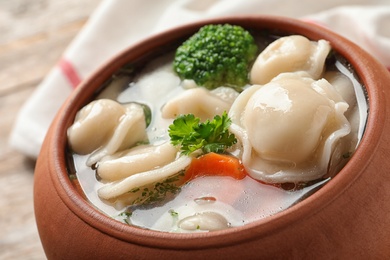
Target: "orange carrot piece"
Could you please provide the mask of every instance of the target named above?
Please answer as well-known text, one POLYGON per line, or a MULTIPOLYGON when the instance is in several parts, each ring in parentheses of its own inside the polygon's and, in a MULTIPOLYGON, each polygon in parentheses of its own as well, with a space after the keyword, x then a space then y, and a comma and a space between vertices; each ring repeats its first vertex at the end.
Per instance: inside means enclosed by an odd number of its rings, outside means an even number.
POLYGON ((247 174, 241 162, 236 158, 232 156, 219 154, 215 153, 208 153, 198 158, 193 159, 190 165, 187 169, 185 173, 184 181, 188 181, 197 177, 202 176, 229 176, 239 180, 244 178, 247 174))

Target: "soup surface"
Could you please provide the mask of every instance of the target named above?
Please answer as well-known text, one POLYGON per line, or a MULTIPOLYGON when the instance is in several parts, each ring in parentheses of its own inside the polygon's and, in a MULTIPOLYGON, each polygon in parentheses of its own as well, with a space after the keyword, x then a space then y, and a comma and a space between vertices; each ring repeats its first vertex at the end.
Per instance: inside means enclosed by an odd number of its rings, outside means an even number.
POLYGON ((249 68, 250 80, 240 89, 229 86, 221 86, 211 89, 200 86, 193 81, 179 77, 173 69, 175 51, 168 51, 153 58, 129 64, 110 79, 91 103, 82 109, 76 117, 74 125, 69 128, 68 135, 70 145, 69 152, 70 178, 79 186, 86 197, 97 209, 114 218, 127 224, 155 230, 170 232, 204 232, 240 226, 270 216, 288 208, 311 195, 334 177, 351 157, 363 134, 368 111, 364 88, 354 74, 353 68, 339 55, 333 52, 329 43, 324 41, 313 42, 301 36, 253 33, 258 51, 249 68), (190 153, 183 152, 184 144, 174 145, 172 139, 173 133, 180 121, 190 125, 190 114, 197 118, 200 128, 226 123, 226 138, 236 138, 222 153, 204 152, 201 147, 190 153))

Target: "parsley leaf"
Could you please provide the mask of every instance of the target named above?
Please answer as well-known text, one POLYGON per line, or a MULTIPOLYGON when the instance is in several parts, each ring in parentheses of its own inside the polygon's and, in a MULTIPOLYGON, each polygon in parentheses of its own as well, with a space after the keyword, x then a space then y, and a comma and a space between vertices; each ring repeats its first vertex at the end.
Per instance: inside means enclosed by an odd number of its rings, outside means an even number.
POLYGON ((237 142, 236 137, 227 130, 232 122, 225 111, 222 116, 216 115, 212 121, 208 120, 203 123, 200 123, 200 119, 192 114, 182 115, 176 118, 169 127, 169 135, 171 139, 171 143, 176 146, 180 144, 181 148, 182 154, 188 155, 197 150, 201 149, 203 153, 215 152, 216 153, 223 153, 228 148, 237 142))

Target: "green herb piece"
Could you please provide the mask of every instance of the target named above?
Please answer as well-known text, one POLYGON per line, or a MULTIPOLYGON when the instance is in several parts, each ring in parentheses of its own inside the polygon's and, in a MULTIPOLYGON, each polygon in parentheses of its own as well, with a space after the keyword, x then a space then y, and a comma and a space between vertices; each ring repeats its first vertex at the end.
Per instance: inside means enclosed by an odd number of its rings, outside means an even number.
POLYGON ((180 191, 180 187, 177 183, 181 178, 184 174, 184 172, 180 172, 180 173, 174 176, 170 177, 163 181, 155 183, 154 186, 142 187, 128 191, 132 193, 140 192, 140 196, 135 199, 132 203, 134 205, 146 204, 150 204, 164 200, 167 196, 171 194, 175 194, 180 191))
POLYGON ((178 213, 172 209, 170 209, 169 212, 170 213, 172 217, 178 217, 178 213))
POLYGON ((352 156, 352 152, 348 152, 344 154, 341 156, 345 159, 347 159, 351 157, 352 156))
POLYGON ((78 179, 76 174, 69 174, 69 179, 72 180, 77 180, 78 179))
POLYGON ((137 187, 129 191, 132 193, 135 193, 139 191, 140 189, 141 188, 137 187))
POLYGON ((119 215, 119 216, 124 217, 131 217, 132 216, 132 212, 124 211, 125 212, 121 212, 119 215))
POLYGON ((181 147, 182 154, 188 155, 195 151, 201 149, 203 153, 215 152, 216 153, 222 153, 226 151, 226 149, 230 147, 237 142, 237 140, 234 135, 230 133, 228 129, 231 123, 230 119, 225 111, 222 116, 216 115, 212 121, 208 120, 203 123, 200 123, 200 118, 196 117, 192 114, 182 115, 176 118, 169 127, 169 135, 171 139, 171 143, 176 146, 180 145, 181 147))
POLYGON ((151 122, 152 118, 152 112, 149 106, 144 104, 138 103, 143 108, 144 112, 146 126, 149 126, 151 122))
POLYGON ((122 212, 117 216, 124 218, 123 219, 123 220, 126 224, 131 225, 130 220, 131 215, 132 217, 132 212, 126 211, 122 212))

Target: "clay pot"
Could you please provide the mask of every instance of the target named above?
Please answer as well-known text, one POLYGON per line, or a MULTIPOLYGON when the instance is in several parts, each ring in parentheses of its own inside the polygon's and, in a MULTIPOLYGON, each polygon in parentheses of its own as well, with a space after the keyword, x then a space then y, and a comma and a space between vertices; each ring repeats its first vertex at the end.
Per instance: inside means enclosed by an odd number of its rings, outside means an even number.
POLYGON ((186 257, 193 259, 276 259, 307 258, 311 259, 332 258, 344 259, 356 256, 368 258, 381 258, 390 255, 390 114, 388 107, 390 102, 390 75, 387 70, 368 54, 353 43, 321 27, 295 20, 279 17, 260 16, 227 18, 204 21, 177 28, 153 37, 124 51, 83 82, 65 103, 55 119, 47 135, 36 166, 34 195, 36 219, 42 244, 49 259, 182 259, 186 257), (338 175, 312 196, 286 210, 271 217, 240 227, 206 233, 185 234, 167 233, 143 229, 122 224, 99 212, 84 199, 72 185, 68 177, 66 158, 66 131, 71 124, 77 111, 91 99, 95 91, 116 71, 125 64, 148 54, 155 49, 189 36, 201 26, 210 23, 230 23, 253 29, 274 29, 293 34, 301 34, 313 40, 326 39, 331 43, 332 47, 350 62, 367 90, 369 105, 369 113, 365 133, 356 152, 338 175))

